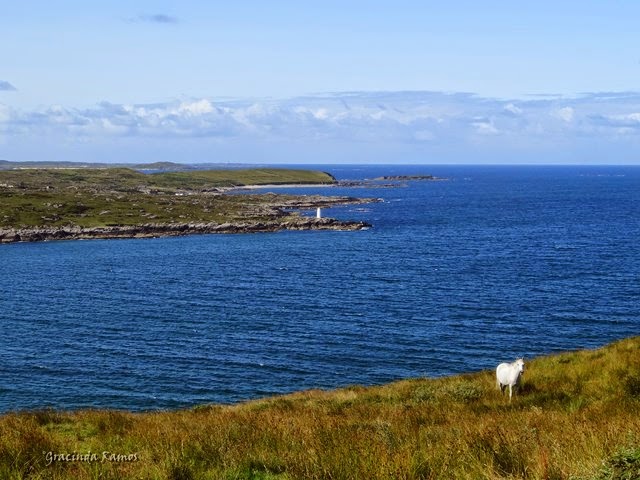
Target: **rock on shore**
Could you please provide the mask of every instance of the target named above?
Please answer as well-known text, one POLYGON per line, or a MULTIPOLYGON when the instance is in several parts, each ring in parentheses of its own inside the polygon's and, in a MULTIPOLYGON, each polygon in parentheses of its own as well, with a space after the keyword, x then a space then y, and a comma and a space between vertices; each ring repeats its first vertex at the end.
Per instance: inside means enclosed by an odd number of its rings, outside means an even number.
POLYGON ((254 222, 248 221, 228 223, 199 223, 147 224, 127 226, 81 227, 75 226, 20 228, 0 228, 0 243, 26 242, 56 240, 90 239, 137 238, 147 238, 196 234, 227 233, 245 233, 272 232, 284 230, 335 230, 339 231, 360 230, 371 227, 366 222, 342 221, 330 218, 317 218, 292 216, 275 220, 259 221, 254 222))

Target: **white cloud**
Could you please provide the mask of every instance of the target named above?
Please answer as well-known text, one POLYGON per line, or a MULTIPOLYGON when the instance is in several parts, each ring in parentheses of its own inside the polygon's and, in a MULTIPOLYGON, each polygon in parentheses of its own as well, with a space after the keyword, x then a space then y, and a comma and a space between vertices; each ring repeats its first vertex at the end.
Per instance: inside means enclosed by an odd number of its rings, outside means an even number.
POLYGON ((565 122, 569 123, 573 121, 574 117, 574 109, 571 107, 564 107, 559 109, 555 111, 556 116, 563 120, 565 122))
POLYGON ((312 113, 316 119, 322 120, 326 120, 330 117, 329 116, 328 110, 324 108, 319 109, 312 113))
POLYGON ((484 120, 482 121, 473 122, 472 124, 476 129, 477 133, 483 135, 495 135, 501 132, 496 128, 491 120, 484 120))
POLYGON ((516 106, 512 103, 508 103, 508 104, 504 106, 504 110, 514 115, 519 115, 523 113, 522 109, 516 106))
POLYGON ((630 125, 633 124, 639 124, 640 122, 640 113, 630 113, 632 114, 622 115, 616 115, 608 117, 611 120, 616 121, 630 125))
POLYGON ((201 115, 213 112, 214 108, 212 104, 209 100, 205 99, 200 100, 191 102, 182 102, 178 108, 178 112, 183 113, 194 115, 201 115))

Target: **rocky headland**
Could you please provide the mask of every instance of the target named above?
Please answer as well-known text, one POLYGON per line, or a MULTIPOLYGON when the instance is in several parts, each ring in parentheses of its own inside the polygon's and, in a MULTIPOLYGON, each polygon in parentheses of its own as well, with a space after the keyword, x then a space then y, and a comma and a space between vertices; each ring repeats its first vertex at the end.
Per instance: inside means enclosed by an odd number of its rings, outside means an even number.
POLYGON ((325 230, 346 231, 361 230, 371 227, 366 222, 352 221, 342 221, 331 218, 317 218, 297 216, 291 216, 278 219, 261 221, 246 221, 218 223, 186 223, 156 224, 152 223, 133 225, 90 227, 70 226, 48 227, 0 228, 0 243, 26 242, 60 240, 99 239, 136 238, 150 238, 170 236, 180 236, 193 234, 242 233, 274 232, 284 230, 325 230))
POLYGON ((332 185, 336 180, 328 173, 298 170, 271 169, 144 174, 128 169, 26 169, 0 172, 0 242, 5 243, 76 239, 142 238, 196 234, 272 232, 282 230, 360 230, 370 226, 363 222, 305 216, 301 212, 330 207, 374 202, 378 199, 335 196, 240 192, 237 187, 252 185, 285 185, 289 184, 332 185))

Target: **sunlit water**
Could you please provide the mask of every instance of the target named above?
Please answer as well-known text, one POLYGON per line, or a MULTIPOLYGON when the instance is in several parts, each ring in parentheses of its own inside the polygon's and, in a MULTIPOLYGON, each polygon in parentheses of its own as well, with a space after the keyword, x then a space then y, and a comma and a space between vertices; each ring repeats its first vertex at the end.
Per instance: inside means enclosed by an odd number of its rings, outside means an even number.
POLYGON ((448 179, 435 182, 410 182, 403 188, 291 189, 295 192, 381 197, 385 202, 324 210, 324 215, 371 222, 373 229, 356 232, 283 232, 270 234, 206 235, 162 239, 71 241, 0 245, 1 285, 0 411, 39 408, 106 407, 139 410, 185 407, 207 402, 230 402, 304 389, 377 384, 408 377, 435 376, 491 368, 503 360, 593 346, 640 333, 640 167, 365 167, 323 166, 340 179, 370 178, 385 174, 431 173, 448 179))

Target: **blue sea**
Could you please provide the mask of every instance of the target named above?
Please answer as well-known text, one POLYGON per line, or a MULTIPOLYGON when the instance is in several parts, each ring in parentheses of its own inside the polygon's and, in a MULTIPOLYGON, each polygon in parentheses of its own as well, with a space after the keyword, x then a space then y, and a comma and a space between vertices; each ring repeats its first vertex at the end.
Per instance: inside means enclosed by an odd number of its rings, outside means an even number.
POLYGON ((0 410, 96 407, 137 410, 177 409, 205 403, 229 403, 306 389, 379 384, 412 377, 433 377, 495 368, 496 363, 574 349, 597 347, 617 339, 640 334, 640 166, 315 166, 341 179, 362 179, 388 175, 434 174, 445 181, 410 181, 398 188, 297 188, 277 190, 303 194, 315 193, 382 198, 382 202, 323 210, 325 216, 371 222, 372 229, 354 232, 285 232, 260 234, 208 235, 154 239, 70 241, 0 245, 0 410))

